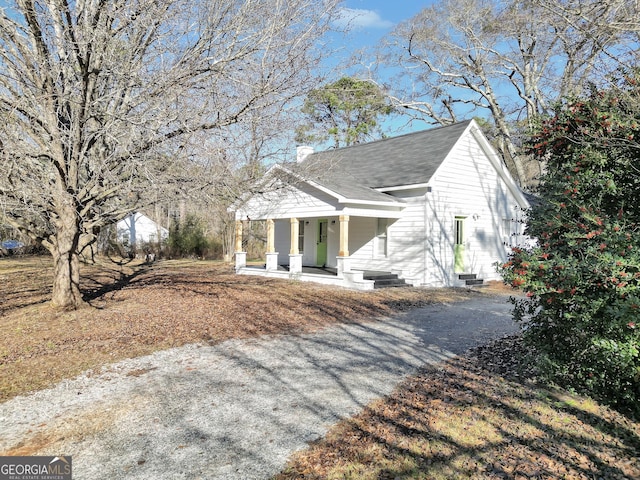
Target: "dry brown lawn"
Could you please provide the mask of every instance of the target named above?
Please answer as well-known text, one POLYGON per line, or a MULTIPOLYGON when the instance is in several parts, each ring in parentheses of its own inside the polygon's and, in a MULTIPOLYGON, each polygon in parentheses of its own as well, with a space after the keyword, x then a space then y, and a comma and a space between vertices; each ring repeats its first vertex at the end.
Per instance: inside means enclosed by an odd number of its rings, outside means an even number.
MULTIPOLYGON (((525 376, 516 376, 523 351, 517 339, 505 339, 439 366, 427 368, 403 382, 390 396, 373 403, 357 416, 340 422, 322 439, 296 455, 277 479, 497 479, 640 479, 640 424, 587 398, 536 384, 525 376)), ((13 257, 0 260, 0 401, 54 384, 58 381, 115 361, 193 342, 215 343, 231 338, 311 331, 336 322, 362 321, 434 302, 450 302, 476 295, 494 294, 501 286, 478 293, 464 290, 390 289, 363 293, 311 284, 234 275, 231 266, 213 262, 187 261, 163 261, 149 265, 101 260, 98 264, 83 266, 83 287, 88 303, 85 308, 72 312, 53 311, 47 304, 51 280, 50 261, 45 257, 13 257)))
POLYGON ((148 266, 138 261, 129 262, 102 259, 94 265, 83 265, 83 288, 88 306, 77 311, 63 312, 53 310, 48 303, 53 271, 48 257, 9 257, 0 259, 0 375, 0 401, 24 393, 53 385, 58 381, 111 362, 147 354, 154 351, 196 342, 216 343, 231 338, 243 338, 261 335, 311 331, 335 322, 358 321, 433 302, 460 299, 471 294, 462 290, 387 289, 364 293, 312 284, 235 275, 231 266, 218 262, 192 261, 161 261, 148 266))
MULTIPOLYGON (((436 367, 429 367, 402 382, 392 394, 367 406, 363 412, 334 426, 325 437, 293 457, 286 469, 272 480, 319 479, 387 480, 404 479, 426 480, 504 479, 627 480, 640 479, 640 424, 587 398, 574 395, 557 388, 544 387, 521 379, 510 379, 491 371, 491 359, 471 353, 436 367)), ((513 346, 513 340, 493 344, 492 349, 513 346)))

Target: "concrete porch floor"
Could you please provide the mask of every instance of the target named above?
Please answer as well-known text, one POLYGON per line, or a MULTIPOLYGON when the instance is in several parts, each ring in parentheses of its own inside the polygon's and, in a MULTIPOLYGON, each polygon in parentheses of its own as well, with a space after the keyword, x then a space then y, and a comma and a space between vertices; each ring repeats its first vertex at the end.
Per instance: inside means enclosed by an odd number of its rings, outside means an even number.
MULTIPOLYGON (((302 266, 302 274, 311 274, 324 275, 337 276, 337 268, 325 267, 302 266)), ((289 265, 279 265, 278 268, 279 271, 289 271, 289 265)))
POLYGON ((285 278, 293 278, 303 281, 307 281, 344 286, 348 288, 354 288, 362 290, 368 290, 387 287, 391 287, 408 286, 403 279, 398 278, 398 275, 389 272, 369 270, 353 270, 362 275, 361 281, 354 283, 348 281, 337 276, 337 269, 333 267, 302 266, 302 272, 295 274, 289 274, 289 265, 279 265, 277 270, 266 271, 264 266, 253 265, 244 267, 237 273, 252 275, 263 275, 268 277, 285 278))

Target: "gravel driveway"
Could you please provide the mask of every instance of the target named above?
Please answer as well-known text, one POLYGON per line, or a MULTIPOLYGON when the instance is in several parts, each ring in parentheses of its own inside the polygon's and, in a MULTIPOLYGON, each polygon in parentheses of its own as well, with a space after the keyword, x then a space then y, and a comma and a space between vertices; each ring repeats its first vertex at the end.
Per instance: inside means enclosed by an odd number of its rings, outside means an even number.
POLYGON ((401 379, 425 363, 437 362, 515 330, 506 296, 481 296, 464 302, 420 308, 403 315, 360 324, 336 325, 313 334, 269 337, 229 341, 213 346, 191 345, 109 365, 100 375, 82 376, 37 393, 0 404, 0 451, 12 450, 12 454, 73 455, 74 479, 266 479, 281 470, 291 453, 323 435, 337 420, 353 415, 372 400, 388 394, 401 379))

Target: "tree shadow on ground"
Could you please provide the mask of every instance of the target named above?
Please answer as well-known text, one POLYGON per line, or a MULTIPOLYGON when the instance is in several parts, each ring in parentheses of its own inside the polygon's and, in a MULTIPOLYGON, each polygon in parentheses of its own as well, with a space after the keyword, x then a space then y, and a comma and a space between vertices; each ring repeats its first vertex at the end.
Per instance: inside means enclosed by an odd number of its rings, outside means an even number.
MULTIPOLYGON (((83 295, 83 300, 91 304, 92 301, 110 293, 124 289, 146 273, 150 271, 151 265, 145 263, 129 267, 130 271, 126 272, 121 268, 111 268, 97 272, 92 275, 87 275, 83 277, 81 290, 83 295)), ((114 266, 118 265, 120 267, 128 264, 114 261, 114 266)))
POLYGON ((17 309, 45 303, 50 299, 52 279, 50 259, 46 257, 34 257, 13 256, 0 259, 0 314, 17 309))
POLYGON ((590 400, 524 382, 511 381, 479 368, 468 359, 457 357, 440 366, 429 366, 403 383, 388 397, 367 407, 361 414, 338 425, 322 440, 295 458, 286 471, 274 478, 281 480, 295 478, 357 478, 395 479, 400 478, 464 479, 523 478, 600 478, 617 479, 640 478, 640 460, 636 457, 640 447, 638 424, 611 410, 599 406, 590 400))

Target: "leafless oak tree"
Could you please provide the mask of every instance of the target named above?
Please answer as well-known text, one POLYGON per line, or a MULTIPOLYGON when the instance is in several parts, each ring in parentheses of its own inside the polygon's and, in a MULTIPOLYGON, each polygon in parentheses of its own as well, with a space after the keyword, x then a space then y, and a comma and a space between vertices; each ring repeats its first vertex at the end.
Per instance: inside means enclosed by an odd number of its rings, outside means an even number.
POLYGON ((396 105, 420 118, 436 124, 452 123, 462 116, 479 115, 489 119, 495 126, 497 146, 515 175, 523 184, 527 183, 528 175, 519 152, 514 126, 525 129, 538 114, 546 112, 556 100, 580 93, 589 81, 600 82, 617 67, 637 65, 640 27, 640 7, 636 0, 516 0, 507 2, 494 0, 442 0, 425 9, 415 17, 400 25, 387 40, 383 64, 390 66, 401 65, 403 78, 411 81, 397 80, 391 83, 390 90, 396 105))
POLYGON ((171 174, 171 161, 180 157, 196 134, 221 135, 225 128, 275 106, 284 105, 310 89, 308 83, 323 51, 318 42, 330 26, 339 1, 335 0, 13 0, 0 9, 0 155, 2 166, 0 181, 0 216, 51 251, 55 267, 52 301, 55 306, 75 309, 83 302, 79 286, 79 253, 95 240, 97 231, 135 209, 146 197, 150 183, 171 174))

